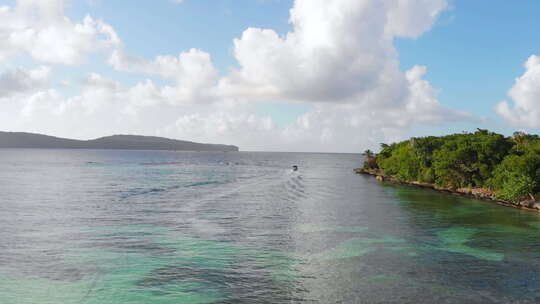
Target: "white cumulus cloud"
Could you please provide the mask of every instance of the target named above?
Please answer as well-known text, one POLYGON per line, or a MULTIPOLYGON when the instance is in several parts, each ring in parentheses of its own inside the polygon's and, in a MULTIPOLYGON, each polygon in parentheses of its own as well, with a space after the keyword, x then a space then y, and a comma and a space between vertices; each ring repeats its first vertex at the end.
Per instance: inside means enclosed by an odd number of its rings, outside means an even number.
POLYGON ((119 38, 111 26, 99 20, 95 20, 88 16, 80 23, 74 23, 64 15, 64 0, 18 0, 14 7, 0 7, 0 57, 0 62, 14 55, 27 54, 37 61, 49 63, 73 65, 84 62, 88 54, 97 50, 109 48, 119 43, 119 38))
POLYGON ((513 101, 513 105, 507 101, 504 101, 496 105, 496 112, 513 125, 517 127, 528 128, 540 128, 540 56, 531 56, 525 64, 526 71, 521 77, 517 78, 514 85, 507 94, 513 101))
POLYGON ((81 62, 88 53, 97 49, 111 49, 109 63, 116 71, 161 77, 165 82, 143 79, 130 87, 105 75, 92 73, 81 84, 81 92, 73 96, 66 96, 58 90, 39 84, 14 86, 23 94, 4 93, 0 100, 6 111, 0 111, 0 129, 23 130, 80 138, 89 138, 114 133, 126 133, 165 136, 197 141, 238 144, 244 149, 307 151, 358 151, 384 141, 400 139, 407 135, 408 128, 420 124, 438 124, 471 118, 468 114, 444 107, 437 99, 438 91, 425 78, 427 67, 416 66, 407 71, 400 70, 399 54, 393 43, 398 38, 415 39, 430 29, 441 11, 447 7, 447 0, 296 0, 290 14, 291 32, 281 35, 270 29, 248 28, 233 43, 233 54, 239 65, 221 77, 212 62, 211 54, 193 48, 176 55, 164 55, 149 59, 131 55, 111 26, 88 17, 80 24, 75 24, 63 15, 62 0, 48 2, 21 0, 15 8, 0 8, 0 16, 9 16, 10 20, 0 19, 0 37, 23 36, 24 28, 30 27, 32 39, 40 39, 41 31, 48 28, 66 39, 45 35, 44 41, 60 39, 52 52, 47 54, 33 53, 35 45, 28 43, 0 45, 0 52, 4 57, 23 52, 30 54, 37 61, 71 64, 81 62), (270 117, 258 114, 257 106, 265 102, 308 104, 310 110, 288 125, 280 126, 270 117), (35 11, 40 18, 14 18, 26 15, 29 10, 35 11), (38 87, 39 91, 23 89, 27 87, 38 87))
POLYGON ((394 91, 393 102, 399 102, 406 84, 405 75, 399 71, 399 57, 393 44, 395 37, 416 37, 430 28, 438 15, 447 5, 446 0, 408 0, 404 1, 388 0, 379 1, 363 0, 297 0, 291 11, 290 21, 295 29, 282 37, 270 29, 249 28, 234 43, 234 54, 241 68, 222 80, 220 86, 224 94, 233 96, 243 94, 249 97, 275 97, 306 101, 345 102, 353 102, 372 97, 375 91, 384 86, 394 91))
POLYGON ((6 71, 0 74, 0 98, 16 94, 24 93, 41 89, 48 84, 50 73, 50 67, 42 66, 35 69, 29 70, 21 68, 6 71))
POLYGON ((210 54, 197 49, 191 49, 176 56, 158 56, 153 60, 147 60, 143 58, 127 55, 120 49, 113 50, 113 52, 108 62, 118 71, 135 72, 151 75, 158 75, 173 82, 173 86, 168 86, 163 89, 163 94, 171 103, 202 102, 215 98, 213 96, 218 78, 218 71, 213 65, 210 54))

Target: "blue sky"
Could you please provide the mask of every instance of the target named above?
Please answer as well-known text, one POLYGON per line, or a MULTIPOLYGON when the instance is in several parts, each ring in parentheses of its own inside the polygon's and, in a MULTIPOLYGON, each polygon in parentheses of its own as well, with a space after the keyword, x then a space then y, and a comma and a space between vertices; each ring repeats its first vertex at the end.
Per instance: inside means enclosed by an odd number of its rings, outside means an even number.
MULTIPOLYGON (((17 123, 15 128, 5 123, 1 128, 43 132, 80 138, 98 136, 98 132, 121 133, 142 133, 205 141, 245 139, 239 143, 258 150, 322 150, 354 151, 384 141, 395 140, 408 136, 440 134, 485 127, 510 135, 516 128, 538 133, 539 125, 534 122, 540 110, 540 97, 533 94, 540 85, 535 79, 536 68, 525 69, 524 64, 534 55, 540 55, 540 41, 538 37, 540 2, 533 0, 512 1, 496 0, 409 0, 407 9, 393 7, 390 0, 385 7, 372 0, 314 0, 185 0, 178 4, 171 0, 135 0, 127 2, 118 0, 50 1, 54 17, 47 17, 50 8, 33 0, 19 0, 41 13, 16 12, 17 1, 0 1, 19 19, 27 18, 28 26, 59 25, 49 19, 67 16, 71 23, 60 25, 64 35, 90 15, 97 33, 85 38, 105 46, 97 47, 66 45, 84 53, 84 58, 51 58, 31 52, 33 45, 5 47, 5 60, 0 59, 0 72, 11 77, 17 69, 29 73, 41 66, 51 69, 36 87, 4 96, 0 96, 12 103, 10 116, 16 117, 15 112, 36 115, 31 123, 17 123), (49 104, 51 113, 65 112, 70 118, 47 122, 48 115, 35 104, 49 104), (191 82, 193 62, 204 74, 191 88, 183 85, 191 82), (94 123, 101 126, 100 117, 110 116, 116 123, 89 133, 94 123), (119 40, 113 42, 109 32, 103 31, 98 20, 112 28, 119 40), (95 82, 99 82, 100 88, 112 88, 116 90, 93 95, 95 82), (380 28, 397 27, 389 36, 380 36, 380 28), (378 10, 386 10, 388 21, 373 16, 378 10), (343 79, 356 79, 359 85, 343 84, 343 79), (348 71, 347 59, 360 66, 348 71), (294 144, 299 137, 312 139, 301 144, 294 144), (277 35, 274 39, 261 29, 269 29, 277 35), (155 99, 140 105, 142 99, 160 95, 155 99), (78 102, 85 106, 67 114, 78 102), (373 84, 382 79, 392 79, 391 83, 373 84), (112 54, 120 54, 116 63, 111 63, 112 54), (322 61, 321 49, 331 56, 322 61), (166 56, 166 63, 159 63, 157 56, 166 56), (392 62, 398 62, 399 70, 391 70, 392 62), (346 144, 342 141, 352 136, 359 137, 346 144), (509 107, 503 108, 499 103, 507 99, 509 107), (178 75, 166 71, 174 65, 178 75), (196 50, 184 59, 182 53, 189 53, 192 48, 196 50), (296 20, 290 23, 291 7, 296 20), (74 124, 85 124, 82 132, 74 124), (38 103, 34 101, 37 97, 46 99, 38 103), (121 104, 127 97, 135 100, 121 104), (213 134, 212 127, 223 131, 213 134), (82 115, 94 111, 96 116, 82 115), (328 145, 342 148, 327 149, 328 145), (259 138, 269 138, 267 143, 259 138)), ((0 23, 0 35, 14 29, 0 23)), ((59 54, 70 54, 61 50, 62 44, 58 43, 59 54)))
MULTIPOLYGON (((493 102, 505 99, 508 88, 512 86, 514 79, 523 73, 523 62, 532 54, 540 53, 540 41, 538 37, 540 2, 536 1, 474 0, 453 0, 450 8, 442 14, 434 28, 418 39, 399 39, 396 43, 401 59, 401 65, 404 70, 418 64, 427 65, 430 71, 427 77, 441 91, 440 100, 446 104, 459 106, 480 115, 494 115, 491 106, 493 102)), ((128 6, 120 0, 106 1, 90 1, 72 1, 68 7, 68 14, 75 19, 81 19, 88 14, 108 21, 122 37, 125 44, 142 56, 149 58, 162 54, 176 54, 190 48, 200 48, 212 54, 213 61, 222 73, 237 64, 232 54, 232 43, 247 27, 271 28, 283 35, 291 29, 288 19, 293 0, 187 0, 181 4, 175 4, 171 1, 132 0, 128 6)), ((270 112, 275 112, 269 107, 264 107, 270 112)))
MULTIPOLYGON (((444 104, 469 111, 479 116, 494 117, 493 103, 504 100, 515 79, 523 73, 523 63, 530 55, 540 53, 540 41, 538 37, 540 2, 536 1, 474 0, 453 0, 449 9, 442 14, 434 27, 418 39, 397 39, 396 46, 400 54, 402 70, 406 70, 417 64, 429 66, 429 74, 425 77, 440 91, 439 100, 444 104)), ((96 1, 72 1, 68 9, 69 15, 76 19, 82 19, 87 13, 110 22, 122 37, 125 44, 142 56, 149 58, 162 54, 176 54, 193 47, 203 49, 211 54, 214 63, 221 73, 226 73, 230 67, 238 65, 232 54, 232 43, 247 27, 270 28, 283 35, 290 31, 289 13, 293 0, 187 0, 180 4, 175 4, 171 1, 157 1, 133 0, 128 7, 123 1, 96 1)), ((309 105, 292 105, 282 104, 278 102, 259 106, 258 113, 271 116, 282 124, 290 123, 309 109, 309 105)), ((96 62, 90 67, 95 70, 96 62)), ((133 83, 137 77, 131 77, 133 83)), ((465 124, 462 128, 470 128, 465 124)))
POLYGON ((441 89, 440 102, 466 109, 478 115, 494 116, 492 109, 493 102, 505 99, 508 90, 514 82, 515 78, 523 74, 523 64, 531 54, 538 54, 540 50, 540 41, 538 37, 540 2, 531 1, 478 0, 473 1, 461 0, 453 2, 453 8, 442 15, 439 22, 432 30, 416 40, 401 40, 397 43, 404 70, 416 64, 429 66, 430 72, 427 77, 436 87, 441 89))
POLYGON ((291 28, 288 19, 292 1, 268 0, 188 0, 176 5, 172 0, 161 0, 157 1, 137 0, 130 1, 128 7, 124 1, 116 0, 108 1, 96 0, 94 1, 72 1, 68 9, 69 15, 76 19, 81 19, 89 13, 96 18, 105 20, 112 25, 129 48, 137 51, 139 55, 151 58, 160 54, 175 54, 191 48, 199 48, 211 53, 214 63, 222 72, 226 72, 227 68, 236 64, 231 52, 233 39, 241 36, 242 32, 248 27, 271 28, 281 33, 285 33, 291 28))
MULTIPOLYGON (((203 49, 211 54, 214 63, 221 73, 225 74, 231 67, 236 67, 237 63, 232 54, 232 40, 240 36, 247 27, 272 28, 282 35, 291 29, 289 21, 289 11, 294 1, 288 0, 206 0, 186 1, 178 5, 171 1, 132 0, 127 7, 123 1, 95 1, 77 2, 72 1, 68 7, 68 14, 75 19, 81 19, 89 13, 97 18, 115 21, 111 23, 123 38, 124 43, 140 55, 150 59, 157 55, 176 54, 191 48, 203 49)), ((271 116, 281 126, 287 125, 309 110, 310 106, 301 104, 285 104, 278 101, 257 106, 256 114, 271 116)), ((95 71, 98 65, 103 72, 115 73, 98 59, 89 64, 88 70, 79 70, 81 77, 90 70, 95 71)), ((128 83, 136 83, 138 77, 131 75, 116 75, 128 83)))

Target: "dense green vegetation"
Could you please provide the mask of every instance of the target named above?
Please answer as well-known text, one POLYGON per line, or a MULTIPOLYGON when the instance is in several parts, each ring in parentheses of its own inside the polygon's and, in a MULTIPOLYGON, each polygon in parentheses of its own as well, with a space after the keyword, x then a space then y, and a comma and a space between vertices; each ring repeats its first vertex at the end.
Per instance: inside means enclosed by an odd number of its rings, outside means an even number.
POLYGON ((415 181, 434 184, 440 187, 453 189, 462 188, 485 188, 494 191, 499 199, 510 201, 518 201, 526 199, 534 199, 540 192, 540 137, 519 132, 514 133, 513 137, 508 137, 485 130, 478 129, 475 133, 456 134, 440 137, 413 138, 409 140, 389 145, 382 144, 382 149, 379 154, 375 155, 370 151, 366 151, 365 169, 376 169, 381 171, 384 175, 393 176, 399 180, 409 182, 415 181))

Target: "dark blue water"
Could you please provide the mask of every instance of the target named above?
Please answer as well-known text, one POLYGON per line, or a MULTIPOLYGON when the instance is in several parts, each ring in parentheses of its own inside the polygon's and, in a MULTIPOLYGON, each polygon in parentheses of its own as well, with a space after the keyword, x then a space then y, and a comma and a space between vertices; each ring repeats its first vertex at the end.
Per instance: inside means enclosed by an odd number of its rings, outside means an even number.
POLYGON ((126 151, 0 150, 0 303, 303 303, 540 303, 540 215, 415 188, 380 184, 368 177, 354 175, 351 170, 360 165, 362 156, 339 154, 249 153, 194 153, 126 151), (291 172, 291 165, 299 165, 299 172, 291 172))

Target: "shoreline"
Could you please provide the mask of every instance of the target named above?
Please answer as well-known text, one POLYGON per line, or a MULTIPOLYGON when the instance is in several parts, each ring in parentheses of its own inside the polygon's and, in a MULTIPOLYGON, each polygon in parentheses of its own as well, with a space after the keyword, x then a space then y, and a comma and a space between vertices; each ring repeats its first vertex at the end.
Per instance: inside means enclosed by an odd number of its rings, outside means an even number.
POLYGON ((497 204, 503 206, 534 212, 540 213, 540 202, 532 201, 533 200, 517 202, 515 203, 499 200, 494 197, 495 193, 494 192, 484 188, 468 188, 452 189, 439 187, 434 184, 418 182, 413 182, 399 181, 395 176, 386 176, 380 173, 379 171, 371 169, 365 169, 360 168, 352 170, 357 174, 360 174, 373 176, 380 182, 389 182, 402 185, 414 186, 439 192, 442 192, 485 201, 497 204))

